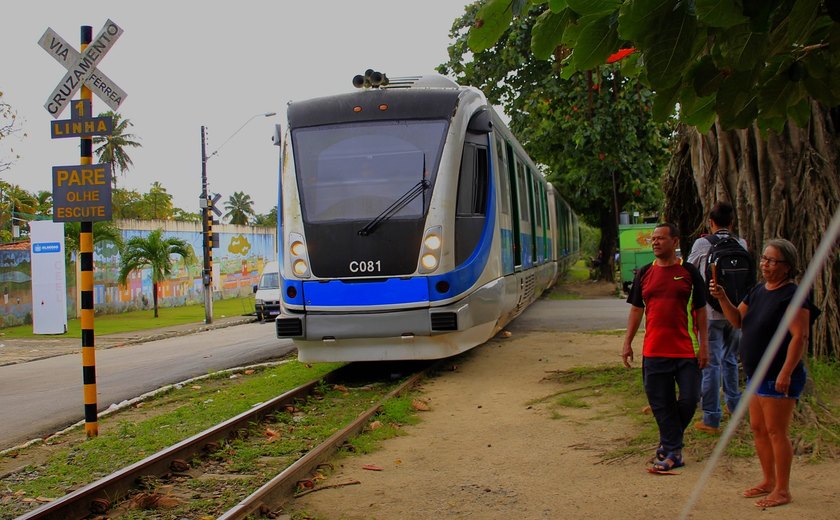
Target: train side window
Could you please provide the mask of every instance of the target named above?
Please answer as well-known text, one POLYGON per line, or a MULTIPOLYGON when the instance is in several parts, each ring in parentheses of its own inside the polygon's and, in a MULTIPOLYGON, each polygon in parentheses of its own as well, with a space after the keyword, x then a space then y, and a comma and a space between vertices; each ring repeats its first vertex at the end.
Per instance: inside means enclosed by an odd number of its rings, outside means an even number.
POLYGON ((459 181, 456 211, 458 216, 481 215, 486 215, 488 181, 488 171, 487 148, 470 143, 466 143, 464 147, 459 181))
POLYGON ((482 136, 483 140, 469 132, 463 149, 460 174, 459 174, 455 224, 455 260, 457 266, 469 258, 479 243, 486 218, 489 181, 489 148, 484 144, 478 142, 486 143, 486 136, 482 136))
POLYGON ((500 199, 500 212, 505 215, 510 215, 510 190, 507 161, 505 153, 505 143, 497 133, 495 141, 497 156, 497 177, 499 180, 501 196, 500 199))

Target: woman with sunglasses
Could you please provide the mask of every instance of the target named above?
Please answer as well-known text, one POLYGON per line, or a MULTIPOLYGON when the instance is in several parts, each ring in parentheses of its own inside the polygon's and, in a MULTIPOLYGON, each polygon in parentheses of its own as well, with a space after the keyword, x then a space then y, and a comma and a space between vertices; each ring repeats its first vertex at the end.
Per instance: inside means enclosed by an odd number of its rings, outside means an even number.
MULTIPOLYGON (((807 299, 789 327, 789 331, 749 405, 751 428, 763 475, 762 482, 742 492, 745 498, 762 497, 754 505, 763 508, 780 506, 792 502, 789 483, 793 452, 789 431, 795 405, 805 385, 806 375, 802 357, 808 342, 810 319, 819 312, 807 299)), ((768 241, 760 258, 759 268, 764 281, 756 285, 737 306, 729 300, 722 286, 718 286, 714 278, 710 284, 710 294, 720 302, 724 315, 733 326, 742 329, 740 354, 745 373, 751 379, 797 288, 794 279, 798 272, 798 256, 794 245, 785 239, 773 239, 768 241)))

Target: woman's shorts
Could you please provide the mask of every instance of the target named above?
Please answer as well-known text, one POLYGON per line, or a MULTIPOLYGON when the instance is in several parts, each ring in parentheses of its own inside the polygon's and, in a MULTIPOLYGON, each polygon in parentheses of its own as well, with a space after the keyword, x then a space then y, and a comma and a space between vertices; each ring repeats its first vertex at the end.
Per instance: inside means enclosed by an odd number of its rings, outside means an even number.
MULTIPOLYGON (((787 394, 780 393, 775 388, 776 379, 767 379, 763 380, 756 391, 756 395, 763 397, 778 398, 789 398, 798 399, 804 389, 807 377, 805 370, 796 370, 792 376, 788 392, 787 394)), ((749 379, 747 383, 749 384, 749 379)))

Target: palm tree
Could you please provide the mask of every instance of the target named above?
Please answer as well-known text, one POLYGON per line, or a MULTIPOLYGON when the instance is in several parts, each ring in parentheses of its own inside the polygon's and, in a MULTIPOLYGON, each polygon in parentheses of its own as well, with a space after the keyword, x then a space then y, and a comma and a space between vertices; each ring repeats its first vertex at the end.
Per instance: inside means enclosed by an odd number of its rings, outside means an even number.
POLYGON ((133 164, 126 149, 130 147, 141 147, 142 145, 133 139, 139 139, 133 134, 127 133, 127 129, 133 125, 129 119, 122 119, 121 114, 111 111, 99 113, 99 117, 112 117, 113 130, 110 135, 93 137, 93 144, 99 146, 94 150, 100 163, 106 163, 111 164, 112 182, 115 189, 117 185, 117 172, 124 174, 133 164))
POLYGON ((192 249, 184 240, 172 237, 163 238, 163 229, 154 230, 146 237, 132 237, 126 243, 120 258, 120 268, 118 276, 118 283, 125 287, 129 273, 147 267, 151 268, 152 273, 154 317, 158 318, 158 285, 172 274, 172 260, 171 255, 175 254, 181 256, 186 262, 192 258, 192 249))
POLYGON ((253 206, 253 201, 250 196, 242 192, 235 192, 225 203, 225 208, 228 212, 223 216, 229 219, 230 224, 247 225, 249 221, 249 217, 254 217, 255 213, 253 206))
MULTIPOLYGON (((123 242, 121 230, 111 221, 95 221, 92 226, 93 244, 96 245, 106 242, 111 242, 120 250, 123 246, 123 242)), ((80 250, 80 242, 81 222, 64 222, 65 248, 68 260, 70 259, 72 254, 80 250)))

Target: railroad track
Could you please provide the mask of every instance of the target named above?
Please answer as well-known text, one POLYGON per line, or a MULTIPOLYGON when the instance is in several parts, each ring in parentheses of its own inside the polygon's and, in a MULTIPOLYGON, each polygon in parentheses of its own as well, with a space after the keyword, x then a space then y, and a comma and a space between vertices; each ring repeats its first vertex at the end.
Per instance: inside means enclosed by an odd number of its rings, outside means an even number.
MULTIPOLYGON (((247 436, 250 429, 272 415, 285 410, 292 411, 325 384, 333 384, 346 378, 356 367, 351 363, 319 379, 311 381, 187 439, 21 516, 17 520, 44 519, 69 520, 107 514, 107 518, 114 518, 126 504, 126 498, 133 495, 148 503, 155 502, 154 494, 141 491, 149 483, 180 476, 191 480, 192 461, 205 460, 219 450, 229 440, 247 436)), ((243 519, 253 514, 269 516, 291 498, 302 482, 312 487, 312 476, 319 466, 331 457, 347 440, 361 432, 381 408, 384 402, 409 390, 421 380, 432 366, 429 362, 419 370, 391 388, 389 392, 358 415, 348 424, 299 458, 219 517, 228 520, 243 519)))

